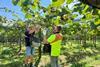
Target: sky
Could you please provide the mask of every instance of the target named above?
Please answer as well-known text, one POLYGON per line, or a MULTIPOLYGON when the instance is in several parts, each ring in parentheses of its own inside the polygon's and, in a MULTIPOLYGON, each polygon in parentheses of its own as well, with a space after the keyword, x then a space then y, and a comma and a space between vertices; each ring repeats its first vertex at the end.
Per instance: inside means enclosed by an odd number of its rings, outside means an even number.
MULTIPOLYGON (((11 20, 12 19, 18 19, 14 16, 13 16, 12 12, 5 12, 4 9, 1 9, 2 8, 6 8, 5 7, 9 9, 10 10, 14 11, 16 15, 17 13, 18 17, 22 20, 25 20, 25 16, 23 12, 21 11, 21 7, 17 6, 15 6, 12 4, 12 0, 0 0, 0 15, 1 16, 7 17, 6 18, 11 20)), ((46 7, 52 2, 49 0, 41 0, 41 5, 45 7, 46 7)))
MULTIPOLYGON (((22 20, 25 20, 25 16, 24 13, 21 11, 21 7, 18 6, 15 6, 12 4, 12 0, 0 0, 0 8, 5 8, 5 7, 12 11, 15 12, 15 14, 17 14, 19 18, 22 20)), ((18 19, 16 16, 13 16, 12 12, 6 12, 3 9, 0 9, 0 16, 3 16, 6 17, 7 19, 11 20, 11 19, 18 19)), ((50 3, 51 3, 51 0, 40 0, 42 6, 46 7, 49 6, 50 3)), ((69 4, 68 6, 70 10, 73 10, 73 6, 76 4, 80 2, 77 2, 77 0, 74 0, 74 3, 69 4), (76 1, 76 2, 75 1, 76 1)), ((76 12, 76 13, 73 13, 78 15, 78 17, 76 17, 76 19, 80 19, 82 16, 79 13, 76 12)), ((42 15, 42 14, 41 15, 42 15)))

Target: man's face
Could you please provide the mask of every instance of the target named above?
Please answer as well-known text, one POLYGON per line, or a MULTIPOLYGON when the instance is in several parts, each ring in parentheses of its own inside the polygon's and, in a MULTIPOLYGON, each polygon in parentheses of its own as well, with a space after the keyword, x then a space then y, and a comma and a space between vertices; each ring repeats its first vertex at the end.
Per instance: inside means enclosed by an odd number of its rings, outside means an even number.
POLYGON ((41 28, 41 26, 37 25, 35 28, 35 32, 39 32, 41 28))
POLYGON ((54 26, 53 29, 53 33, 56 33, 58 31, 56 26, 54 26))
POLYGON ((27 31, 28 30, 30 31, 34 29, 33 27, 32 27, 28 27, 27 31))
POLYGON ((28 26, 27 30, 29 31, 30 29, 28 26))

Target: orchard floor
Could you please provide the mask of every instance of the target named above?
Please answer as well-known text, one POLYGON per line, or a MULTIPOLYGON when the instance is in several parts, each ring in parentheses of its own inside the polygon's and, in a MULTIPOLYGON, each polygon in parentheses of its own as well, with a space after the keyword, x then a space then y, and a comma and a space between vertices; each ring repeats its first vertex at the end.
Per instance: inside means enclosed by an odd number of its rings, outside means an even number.
MULTIPOLYGON (((11 61, 7 60, 1 60, 0 63, 0 67, 23 67, 23 62, 22 64, 21 60, 15 60, 11 61), (1 63, 1 61, 2 61, 2 62, 1 63)), ((46 56, 44 55, 43 55, 38 66, 39 67, 50 67, 50 58, 47 54, 46 56)), ((59 60, 63 62, 64 65, 61 65, 60 63, 60 67, 70 67, 70 64, 69 66, 66 62, 65 64, 66 60, 65 57, 67 57, 63 55, 59 57, 59 60)))
MULTIPOLYGON (((81 45, 77 44, 78 43, 71 42, 65 43, 67 44, 63 46, 60 57, 59 56, 59 61, 60 67, 100 67, 100 41, 98 41, 97 44, 97 48, 95 48, 90 44, 91 42, 88 44, 86 45, 88 45, 86 49, 82 48, 81 45), (82 58, 79 57, 83 56, 82 57, 82 58)), ((25 47, 22 48, 22 51, 20 55, 17 55, 16 52, 18 51, 18 47, 20 46, 12 45, 13 46, 9 45, 11 46, 4 44, 6 45, 1 45, 0 43, 0 67, 23 67, 23 61, 25 57, 25 47)), ((49 55, 45 55, 43 53, 39 64, 38 67, 49 67, 50 65, 50 59, 49 55)))

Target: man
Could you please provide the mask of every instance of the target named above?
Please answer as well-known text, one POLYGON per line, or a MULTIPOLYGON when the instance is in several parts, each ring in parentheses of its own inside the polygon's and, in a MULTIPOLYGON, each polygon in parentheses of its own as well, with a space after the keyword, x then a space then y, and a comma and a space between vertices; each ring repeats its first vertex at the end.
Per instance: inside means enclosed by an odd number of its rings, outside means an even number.
MULTIPOLYGON (((35 33, 35 28, 33 26, 29 26, 25 32, 25 39, 26 49, 26 53, 25 64, 27 64, 31 63, 32 66, 32 59, 33 61, 32 56, 32 49, 33 49, 31 45, 32 45, 32 41, 31 40, 32 37, 35 33)), ((30 65, 30 67, 31 67, 31 66, 30 65)))
POLYGON ((33 56, 32 56, 34 52, 34 48, 35 46, 39 46, 39 44, 36 44, 41 42, 40 41, 39 38, 36 37, 36 32, 37 34, 40 30, 41 26, 37 25, 33 26, 34 25, 30 26, 29 26, 25 32, 25 36, 26 50, 26 57, 25 62, 26 66, 28 64, 30 64, 30 67, 32 67, 33 60, 33 56), (36 42, 36 43, 35 43, 35 42, 36 42))
POLYGON ((61 45, 62 39, 62 34, 60 33, 61 29, 61 26, 54 26, 53 29, 53 33, 47 40, 44 38, 45 43, 48 42, 46 43, 50 43, 51 47, 51 67, 59 67, 58 64, 58 57, 60 54, 61 45))

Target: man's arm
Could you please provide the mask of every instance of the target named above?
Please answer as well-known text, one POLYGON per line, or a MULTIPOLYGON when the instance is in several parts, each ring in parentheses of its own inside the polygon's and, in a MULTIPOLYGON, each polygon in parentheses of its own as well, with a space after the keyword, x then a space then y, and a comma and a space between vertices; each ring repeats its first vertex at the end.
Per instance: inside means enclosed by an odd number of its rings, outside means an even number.
POLYGON ((48 37, 44 36, 43 41, 44 44, 48 44, 47 38, 48 37))
POLYGON ((51 35, 47 40, 48 43, 50 43, 55 40, 56 36, 55 35, 51 35))
POLYGON ((35 32, 34 28, 33 30, 31 30, 30 29, 29 34, 33 34, 31 33, 35 32))

